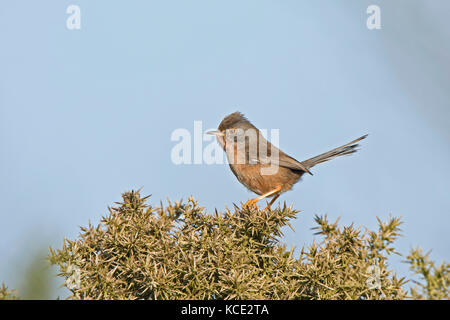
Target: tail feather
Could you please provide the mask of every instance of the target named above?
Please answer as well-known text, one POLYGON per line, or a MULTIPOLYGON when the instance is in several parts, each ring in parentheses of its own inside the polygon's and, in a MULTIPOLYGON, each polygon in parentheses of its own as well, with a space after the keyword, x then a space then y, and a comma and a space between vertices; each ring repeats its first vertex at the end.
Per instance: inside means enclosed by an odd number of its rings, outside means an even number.
POLYGON ((368 136, 367 134, 346 144, 322 154, 301 162, 302 165, 309 169, 320 163, 325 162, 340 156, 352 154, 358 150, 357 147, 359 146, 358 142, 366 138, 368 136))

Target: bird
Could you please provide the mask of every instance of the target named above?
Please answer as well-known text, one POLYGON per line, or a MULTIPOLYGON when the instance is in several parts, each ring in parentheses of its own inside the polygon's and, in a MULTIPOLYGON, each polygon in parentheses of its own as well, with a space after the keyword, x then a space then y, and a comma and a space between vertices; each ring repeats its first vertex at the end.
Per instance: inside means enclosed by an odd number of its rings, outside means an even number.
POLYGON ((259 196, 251 199, 244 204, 245 207, 257 207, 257 202, 263 199, 272 197, 265 210, 270 208, 281 194, 289 190, 306 174, 313 175, 311 169, 318 164, 328 161, 337 157, 355 153, 358 149, 358 142, 366 138, 367 134, 337 148, 300 162, 285 153, 266 140, 258 129, 241 113, 237 111, 226 116, 219 125, 217 130, 205 132, 216 137, 217 141, 225 152, 231 170, 241 184, 259 196))

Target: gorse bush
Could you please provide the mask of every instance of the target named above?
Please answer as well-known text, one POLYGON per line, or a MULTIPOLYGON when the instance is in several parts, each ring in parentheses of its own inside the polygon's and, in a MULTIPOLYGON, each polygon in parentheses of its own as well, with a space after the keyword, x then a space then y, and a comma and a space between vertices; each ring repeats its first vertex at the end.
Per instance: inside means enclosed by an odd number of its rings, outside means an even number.
POLYGON ((435 266, 434 262, 430 260, 429 253, 423 255, 422 248, 412 249, 410 254, 407 258, 410 265, 411 270, 422 278, 423 282, 414 281, 417 285, 411 288, 412 297, 415 299, 449 299, 450 295, 449 293, 450 281, 450 264, 442 262, 439 266, 435 266))
POLYGON ((392 245, 400 233, 400 219, 391 217, 387 222, 379 221, 379 227, 377 231, 363 230, 353 226, 339 227, 337 221, 332 223, 325 217, 316 217, 317 231, 323 241, 302 249, 297 258, 293 250, 280 243, 281 231, 298 212, 285 206, 263 211, 257 209, 235 207, 233 211, 208 213, 191 197, 186 203, 178 202, 154 207, 146 203, 148 197, 141 197, 139 192, 132 191, 123 194, 123 201, 110 210, 97 226, 82 227, 80 237, 74 241, 65 240, 62 249, 51 250, 50 261, 57 264, 74 299, 363 299, 448 298, 449 264, 437 268, 418 251, 413 252, 408 258, 414 271, 424 276, 424 282, 409 295, 402 289, 407 280, 397 277, 387 264, 387 256, 396 253, 392 245))
POLYGON ((9 290, 7 286, 3 283, 2 284, 0 288, 0 300, 13 300, 18 299, 15 290, 9 290))

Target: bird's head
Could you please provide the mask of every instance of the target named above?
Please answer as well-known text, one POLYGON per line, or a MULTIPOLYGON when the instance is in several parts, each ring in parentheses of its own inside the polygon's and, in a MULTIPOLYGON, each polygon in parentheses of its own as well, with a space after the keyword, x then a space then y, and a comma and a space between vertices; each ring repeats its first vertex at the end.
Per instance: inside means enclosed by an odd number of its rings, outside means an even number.
POLYGON ((243 114, 239 112, 234 112, 223 119, 219 125, 218 129, 214 131, 209 131, 205 133, 215 135, 219 143, 225 150, 227 142, 237 142, 239 134, 245 134, 248 129, 253 129, 257 134, 257 128, 253 126, 243 114))

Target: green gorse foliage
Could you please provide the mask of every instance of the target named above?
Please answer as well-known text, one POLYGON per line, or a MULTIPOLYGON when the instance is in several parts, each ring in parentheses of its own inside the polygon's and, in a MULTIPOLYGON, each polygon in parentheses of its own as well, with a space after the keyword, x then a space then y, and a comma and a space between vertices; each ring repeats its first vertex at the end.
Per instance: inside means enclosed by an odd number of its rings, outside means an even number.
POLYGON ((3 283, 2 284, 0 288, 0 300, 14 300, 18 299, 17 295, 15 290, 9 290, 7 286, 3 283))
POLYGON ((429 259, 429 252, 424 254, 421 248, 417 248, 410 251, 412 252, 407 257, 407 261, 410 265, 410 269, 417 275, 421 276, 422 282, 414 281, 417 285, 411 288, 411 294, 414 299, 449 299, 450 277, 450 264, 443 262, 437 267, 434 262, 429 259))
MULTIPOLYGON (((232 211, 208 213, 191 197, 185 202, 169 202, 167 206, 154 207, 147 204, 148 197, 140 197, 139 190, 123 193, 123 201, 112 208, 97 226, 83 227, 77 240, 65 240, 62 249, 50 249, 50 261, 58 266, 73 299, 402 299, 410 297, 403 289, 406 279, 397 277, 388 267, 387 256, 396 253, 392 245, 400 234, 400 218, 391 218, 386 222, 379 221, 379 227, 377 231, 363 230, 354 226, 340 227, 337 221, 330 223, 325 216, 315 218, 317 225, 316 229, 322 240, 302 249, 298 257, 294 257, 294 250, 280 243, 282 229, 299 212, 285 205, 271 210, 263 211, 256 209, 235 207, 232 211)), ((413 269, 422 274, 427 269, 424 286, 413 290, 412 297, 448 299, 448 264, 436 268, 417 254, 408 257, 413 269)))

